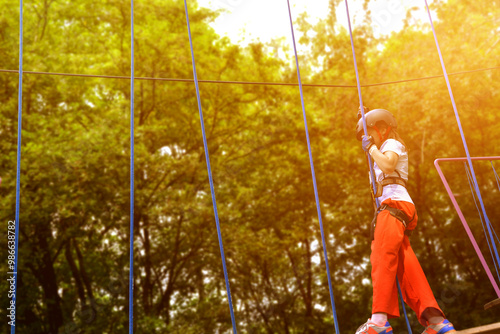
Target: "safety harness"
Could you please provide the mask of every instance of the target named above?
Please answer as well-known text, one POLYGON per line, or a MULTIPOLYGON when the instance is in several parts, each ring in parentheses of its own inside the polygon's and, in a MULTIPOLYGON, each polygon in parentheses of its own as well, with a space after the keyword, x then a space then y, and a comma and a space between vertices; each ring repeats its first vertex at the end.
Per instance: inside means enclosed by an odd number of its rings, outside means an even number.
POLYGON ((374 240, 374 236, 377 219, 378 214, 382 211, 387 210, 393 216, 402 223, 405 229, 405 233, 409 238, 412 234, 414 230, 407 230, 407 227, 410 222, 414 220, 415 216, 415 212, 413 217, 409 218, 404 211, 396 208, 391 207, 383 203, 375 212, 374 217, 370 225, 371 226, 370 231, 372 241, 374 240))
MULTIPOLYGON (((381 181, 377 181, 375 182, 376 188, 376 192, 374 195, 375 198, 382 196, 383 191, 383 187, 388 186, 386 185, 395 184, 400 185, 406 188, 407 186, 406 180, 401 177, 399 172, 396 169, 395 172, 399 175, 396 177, 386 177, 381 181)), ((373 192, 373 188, 372 186, 372 190, 373 192)))

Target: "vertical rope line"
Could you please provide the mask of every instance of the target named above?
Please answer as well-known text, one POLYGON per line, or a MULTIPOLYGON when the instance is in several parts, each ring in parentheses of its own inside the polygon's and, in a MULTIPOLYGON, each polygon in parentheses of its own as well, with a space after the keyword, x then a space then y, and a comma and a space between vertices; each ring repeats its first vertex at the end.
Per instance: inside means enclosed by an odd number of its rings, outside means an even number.
MULTIPOLYGON (((349 1, 345 0, 346 10, 348 22, 348 26, 350 35, 351 46, 353 57, 355 71, 357 84, 358 93, 361 113, 364 132, 365 135, 367 135, 367 128, 364 109, 363 105, 364 106, 362 98, 361 88, 358 69, 353 39, 352 29, 351 27, 349 10, 348 6, 348 2, 349 1)), ((367 154, 372 182, 373 190, 375 194, 376 192, 375 175, 372 166, 372 162, 371 155, 367 154)), ((376 204, 378 208, 380 205, 378 198, 375 198, 376 204)))
POLYGON ((467 176, 468 182, 476 209, 478 211, 480 220, 483 230, 487 243, 494 265, 497 275, 500 281, 500 277, 497 264, 495 260, 487 233, 485 227, 483 220, 482 214, 477 203, 476 198, 476 194, 474 193, 473 180, 466 162, 464 162, 464 165, 467 176))
POLYGON ((210 162, 207 140, 204 123, 198 80, 195 62, 193 43, 191 33, 187 2, 188 1, 184 0, 186 18, 189 38, 192 60, 193 73, 198 105, 199 114, 203 139, 206 162, 208 175, 210 186, 213 207, 216 223, 219 245, 221 256, 228 300, 231 317, 233 332, 235 334, 237 333, 232 301, 230 287, 226 265, 226 261, 224 253, 222 238, 219 220, 214 187, 210 162))
MULTIPOLYGON (((364 110, 364 105, 362 99, 361 87, 360 82, 354 45, 352 29, 350 21, 350 17, 348 5, 348 0, 345 0, 346 9, 348 25, 350 36, 351 45, 356 76, 357 86, 361 113, 364 132, 365 135, 367 135, 367 128, 364 110)), ((398 291, 406 321, 409 334, 413 334, 411 328, 407 314, 403 297, 398 277, 396 276, 396 280, 398 291)), ((376 193, 376 180, 374 172, 372 166, 372 160, 370 154, 366 153, 370 170, 370 174, 374 193, 376 193)), ((375 198, 377 209, 380 205, 378 198, 375 198)))
POLYGON ((294 33, 292 16, 291 12, 290 1, 287 0, 290 22, 292 38, 295 56, 297 71, 301 102, 303 114, 308 151, 315 197, 318 217, 319 221, 322 241, 327 274, 330 296, 331 304, 333 312, 335 328, 335 332, 338 334, 339 330, 338 322, 335 305, 328 259, 327 250, 323 225, 320 205, 313 160, 306 115, 304 98, 300 72, 299 62, 294 33))
POLYGON ((129 278, 129 333, 133 334, 133 313, 134 295, 133 297, 134 283, 133 267, 134 261, 134 2, 131 0, 131 72, 130 95, 130 241, 129 278))
POLYGON ((405 304, 402 293, 401 287, 399 281, 397 274, 396 276, 396 280, 398 291, 399 297, 401 301, 402 307, 405 317, 409 334, 412 334, 411 326, 409 322, 408 316, 406 310, 405 304))
MULTIPOLYGON (((492 224, 490 222, 490 225, 492 229, 494 236, 499 243, 500 245, 500 240, 497 235, 495 230, 492 224)), ((479 212, 481 219, 482 217, 481 212, 475 201, 475 203, 477 210, 479 212)), ((469 174, 470 181, 472 182, 472 178, 469 174)), ((471 192, 475 191, 472 188, 471 187, 471 192)), ((496 174, 496 172, 494 169, 494 173, 496 174)), ((495 177, 498 177, 498 175, 495 175, 495 177)), ((484 230, 485 233, 486 236, 486 230, 484 230)), ((499 263, 499 267, 500 269, 500 265, 499 263)), ((493 258, 493 253, 492 256, 493 258)), ((484 227, 482 228, 484 229, 484 227)), ((499 278, 500 280, 500 277, 499 278)))
MULTIPOLYGON (((14 265, 13 269, 9 266, 14 277, 14 285, 15 291, 12 299, 14 310, 16 310, 17 292, 17 279, 18 257, 19 230, 20 194, 21 161, 21 150, 22 128, 22 86, 23 64, 23 0, 20 0, 19 33, 19 72, 18 95, 18 125, 17 148, 17 159, 16 182, 16 201, 15 224, 15 248, 14 265)), ((15 322, 11 327, 11 334, 15 334, 15 322)))
MULTIPOLYGON (((455 196, 452 191, 448 182, 439 164, 442 161, 459 161, 463 158, 445 158, 443 159, 435 159, 434 164, 447 193, 459 217, 477 255, 498 298, 500 298, 500 289, 488 265, 470 228, 458 204, 455 196)), ((478 157, 477 159, 488 159, 486 158, 478 157)))
POLYGON ((490 238, 492 242, 496 257, 497 262, 500 264, 500 258, 494 240, 492 232, 490 228, 490 222, 486 212, 474 170, 465 137, 463 131, 460 119, 456 105, 446 69, 437 37, 433 23, 427 0, 424 0, 431 25, 436 45, 444 75, 452 104, 457 122, 466 154, 468 163, 470 167, 472 176, 474 181, 474 185, 483 214, 485 219, 487 223, 488 231, 490 238))

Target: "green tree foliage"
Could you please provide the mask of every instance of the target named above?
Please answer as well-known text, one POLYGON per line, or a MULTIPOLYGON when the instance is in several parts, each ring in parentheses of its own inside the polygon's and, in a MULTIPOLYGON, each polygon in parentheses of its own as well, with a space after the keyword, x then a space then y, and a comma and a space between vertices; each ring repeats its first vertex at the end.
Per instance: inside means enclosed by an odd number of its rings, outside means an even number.
MULTIPOLYGON (((122 333, 128 329, 128 316, 130 81, 125 79, 24 74, 23 81, 23 123, 17 333, 122 333)), ((298 87, 201 83, 201 95, 219 214, 238 328, 242 333, 331 333, 334 328, 298 87)), ((135 84, 135 180, 134 325, 136 333, 227 333, 231 327, 193 83, 136 79, 135 84)), ((433 159, 465 155, 443 78, 363 88, 365 105, 393 110, 410 150, 410 190, 419 211, 419 226, 411 241, 437 298, 450 319, 461 329, 498 321, 499 310, 482 311, 482 305, 496 297, 437 175, 433 159)), ((353 135, 358 103, 356 88, 304 88, 305 100, 334 293, 341 331, 353 331, 370 315, 371 303, 368 226, 372 214, 364 155, 353 135)), ((130 3, 121 1, 33 1, 25 4, 24 70, 29 71, 121 76, 130 76, 130 3)), ((290 50, 282 41, 240 47, 217 35, 209 24, 218 14, 190 3, 190 17, 199 77, 205 80, 243 80, 259 82, 297 82, 295 68, 277 56, 290 50)), ((441 71, 429 25, 412 23, 410 11, 404 29, 389 36, 375 36, 369 18, 355 28, 355 42, 362 84, 438 75, 441 71)), ((172 0, 135 2, 135 77, 192 78, 191 59, 183 3, 172 0)), ((499 66, 498 2, 448 1, 436 1, 433 8, 440 19, 435 23, 449 72, 499 66)), ((334 13, 339 1, 332 1, 330 17, 312 26, 304 14, 296 22, 307 50, 300 57, 303 79, 308 82, 355 85, 349 34, 336 20, 334 13)), ((451 76, 451 82, 472 156, 498 155, 498 116, 493 112, 500 103, 497 70, 451 76)), ((0 177, 0 216, 3 222, 14 219, 17 136, 17 74, 0 71, 0 177)), ((18 68, 18 3, 0 0, 0 68, 14 70, 18 68)), ((443 168, 485 255, 489 253, 462 164, 445 163, 443 168)), ((490 165, 478 163, 475 167, 490 219, 498 230, 498 190, 490 165)), ((4 320, 8 299, 2 298, 0 315, 4 320)), ((393 327, 405 330, 403 319, 393 320, 393 327)), ((410 316, 415 331, 422 330, 414 316, 410 316)), ((2 284, 0 295, 7 296, 7 286, 2 284)), ((1 262, 1 272, 8 272, 5 261, 1 262)))

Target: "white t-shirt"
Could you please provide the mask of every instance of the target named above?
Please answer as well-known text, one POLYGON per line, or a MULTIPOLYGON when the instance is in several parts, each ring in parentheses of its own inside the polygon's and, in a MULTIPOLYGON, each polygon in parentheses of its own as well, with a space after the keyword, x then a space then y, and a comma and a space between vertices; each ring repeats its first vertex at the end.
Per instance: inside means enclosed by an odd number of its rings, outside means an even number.
MULTIPOLYGON (((400 177, 407 181, 408 181, 408 154, 404 146, 398 141, 394 139, 388 139, 380 146, 380 151, 383 153, 387 151, 391 151, 397 154, 399 158, 393 173, 389 174, 384 174, 378 166, 376 162, 374 162, 374 170, 376 179, 380 182, 387 177, 400 177)), ((413 202, 405 187, 397 184, 391 184, 383 187, 383 192, 381 197, 379 197, 380 203, 389 198, 396 201, 404 201, 412 203, 413 202)))

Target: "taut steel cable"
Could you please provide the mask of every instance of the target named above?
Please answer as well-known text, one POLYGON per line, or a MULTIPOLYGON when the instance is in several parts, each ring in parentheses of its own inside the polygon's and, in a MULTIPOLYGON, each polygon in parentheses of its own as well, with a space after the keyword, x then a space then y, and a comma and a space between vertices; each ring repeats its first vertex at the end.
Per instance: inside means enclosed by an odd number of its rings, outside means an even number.
MULTIPOLYGON (((33 71, 23 71, 23 74, 45 75, 77 77, 100 78, 130 80, 129 76, 100 75, 71 73, 45 72, 33 71)), ((270 82, 237 81, 205 80, 198 80, 199 83, 220 84, 256 85, 271 86, 298 86, 298 83, 270 82)), ((410 82, 442 78, 444 75, 437 75, 433 76, 430 76, 418 78, 413 78, 401 80, 369 84, 362 84, 361 87, 371 87, 380 86, 410 82)), ((141 77, 134 77, 135 80, 157 81, 176 82, 194 83, 194 79, 173 78, 141 77)), ((334 88, 357 88, 356 85, 317 84, 310 84, 302 83, 302 87, 334 88)), ((492 67, 472 70, 450 73, 447 76, 453 76, 500 69, 500 66, 496 67, 492 67)), ((18 70, 0 69, 0 72, 7 73, 18 73, 18 70)))

